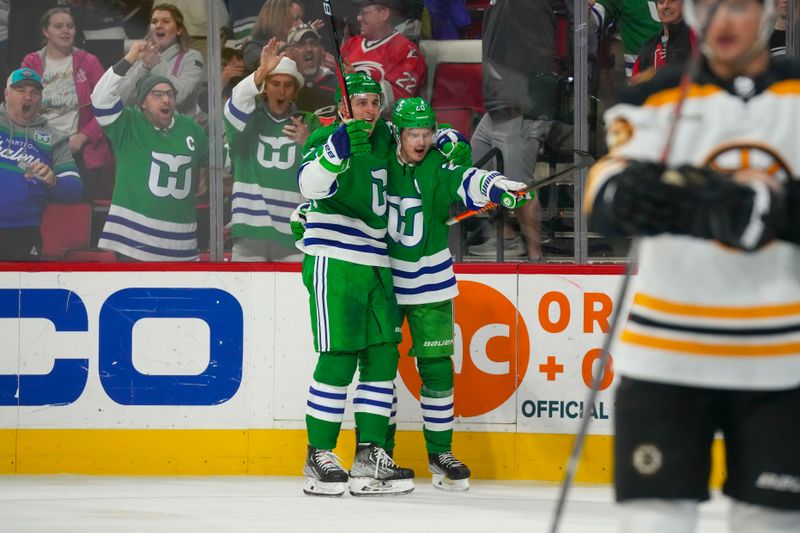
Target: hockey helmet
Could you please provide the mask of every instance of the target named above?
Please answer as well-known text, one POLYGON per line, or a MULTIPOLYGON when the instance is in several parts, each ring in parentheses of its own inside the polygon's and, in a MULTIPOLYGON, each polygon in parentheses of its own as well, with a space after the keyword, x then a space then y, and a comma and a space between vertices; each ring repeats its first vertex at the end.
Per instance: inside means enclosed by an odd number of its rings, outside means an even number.
MULTIPOLYGON (((360 72, 345 74, 345 82, 348 93, 351 98, 356 95, 363 94, 374 94, 381 95, 381 88, 379 83, 374 80, 367 74, 360 72)), ((335 100, 337 104, 342 103, 342 94, 341 87, 337 86, 335 94, 335 100)))
MULTIPOLYGON (((696 33, 702 37, 703 30, 708 26, 709 21, 708 19, 714 5, 728 1, 729 0, 684 0, 683 5, 683 16, 687 23, 696 33)), ((778 14, 776 6, 776 0, 759 0, 763 5, 763 11, 762 18, 759 29, 759 46, 766 44, 773 32, 778 14)))
POLYGON ((435 112, 427 102, 421 97, 399 98, 394 107, 392 113, 392 122, 395 127, 399 129, 408 128, 426 128, 433 129, 436 125, 436 119, 435 112))

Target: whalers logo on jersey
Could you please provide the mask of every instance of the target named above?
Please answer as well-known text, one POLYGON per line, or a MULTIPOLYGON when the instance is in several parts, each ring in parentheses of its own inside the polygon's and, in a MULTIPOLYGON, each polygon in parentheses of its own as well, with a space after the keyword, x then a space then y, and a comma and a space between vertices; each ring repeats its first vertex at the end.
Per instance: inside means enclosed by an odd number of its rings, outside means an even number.
POLYGON ((49 144, 52 138, 51 134, 45 131, 39 130, 34 131, 34 141, 44 144, 49 144))
POLYGON ((387 203, 386 192, 388 180, 388 174, 386 169, 371 169, 372 195, 372 209, 375 214, 379 216, 385 216, 387 209, 387 203))
POLYGON ((265 168, 275 168, 281 170, 286 170, 292 168, 295 163, 297 155, 297 146, 294 141, 286 137, 275 137, 259 135, 259 141, 257 152, 257 159, 260 165, 265 168))
POLYGON ((424 233, 424 221, 422 203, 421 198, 402 198, 395 196, 388 196, 388 233, 391 239, 407 247, 412 247, 418 245, 422 240, 424 233))
POLYGON ((154 195, 161 198, 171 196, 178 200, 185 199, 192 191, 192 157, 184 155, 176 155, 152 152, 152 157, 148 184, 151 191, 154 195))

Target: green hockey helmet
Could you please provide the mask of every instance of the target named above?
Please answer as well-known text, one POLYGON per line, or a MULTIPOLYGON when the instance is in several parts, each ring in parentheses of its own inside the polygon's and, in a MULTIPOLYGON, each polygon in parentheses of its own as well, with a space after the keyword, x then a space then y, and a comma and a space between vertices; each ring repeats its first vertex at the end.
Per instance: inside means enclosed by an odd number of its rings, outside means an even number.
MULTIPOLYGON (((380 84, 374 80, 367 74, 360 72, 345 74, 345 81, 348 93, 351 97, 360 94, 373 94, 382 95, 380 84)), ((335 94, 335 100, 337 104, 342 103, 342 96, 341 87, 337 86, 335 94)))
POLYGON ((436 125, 436 118, 435 113, 430 104, 420 97, 400 98, 394 106, 392 113, 392 122, 395 127, 399 129, 410 128, 428 128, 433 129, 436 125))

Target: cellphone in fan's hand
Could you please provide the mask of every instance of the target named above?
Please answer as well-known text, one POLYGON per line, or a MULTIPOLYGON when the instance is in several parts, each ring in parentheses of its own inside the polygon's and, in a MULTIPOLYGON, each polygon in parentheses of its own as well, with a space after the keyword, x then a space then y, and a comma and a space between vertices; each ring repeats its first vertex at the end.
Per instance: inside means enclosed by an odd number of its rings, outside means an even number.
POLYGON ((32 176, 32 171, 33 167, 32 164, 24 160, 20 160, 17 162, 17 166, 23 170, 26 174, 31 174, 32 176))

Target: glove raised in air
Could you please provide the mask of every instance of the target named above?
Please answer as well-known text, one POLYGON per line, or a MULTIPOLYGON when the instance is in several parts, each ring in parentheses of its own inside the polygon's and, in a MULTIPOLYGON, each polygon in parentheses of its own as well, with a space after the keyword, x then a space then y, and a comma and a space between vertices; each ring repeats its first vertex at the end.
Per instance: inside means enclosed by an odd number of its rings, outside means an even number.
POLYGON ((472 166, 472 158, 471 147, 464 136, 458 131, 445 125, 435 133, 434 142, 437 148, 447 159, 452 164, 463 166, 472 166))

